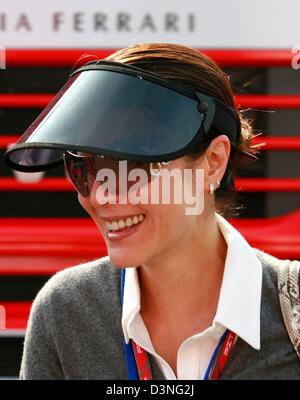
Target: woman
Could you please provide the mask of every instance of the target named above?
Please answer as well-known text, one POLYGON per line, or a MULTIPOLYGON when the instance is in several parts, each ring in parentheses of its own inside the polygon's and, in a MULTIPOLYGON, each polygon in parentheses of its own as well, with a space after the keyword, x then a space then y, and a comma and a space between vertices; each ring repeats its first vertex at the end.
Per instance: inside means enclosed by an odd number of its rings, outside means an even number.
MULTIPOLYGON (((277 292, 277 270, 284 262, 251 248, 245 240, 219 213, 225 213, 232 190, 234 172, 245 155, 255 155, 255 150, 250 144, 253 133, 250 124, 234 106, 233 94, 228 78, 211 59, 191 48, 174 44, 141 44, 120 50, 103 60, 93 61, 76 70, 54 101, 32 125, 15 147, 6 154, 6 161, 14 168, 25 171, 43 170, 60 163, 63 155, 67 171, 78 192, 79 202, 96 223, 107 245, 108 257, 62 271, 50 279, 34 301, 27 330, 20 379, 128 379, 232 379, 296 379, 300 377, 300 365, 283 323, 277 292), (201 185, 201 200, 196 211, 187 213, 187 202, 159 203, 129 201, 129 194, 142 194, 146 200, 156 191, 153 184, 164 173, 174 171, 192 170, 192 190, 201 185), (128 160, 129 171, 138 167, 148 179, 136 190, 128 176, 124 179, 128 185, 125 190, 120 180, 115 191, 102 185, 104 168, 121 175, 119 160, 128 160), (203 175, 194 175, 198 169, 203 175)), ((178 189, 178 181, 169 181, 171 190, 178 189)))

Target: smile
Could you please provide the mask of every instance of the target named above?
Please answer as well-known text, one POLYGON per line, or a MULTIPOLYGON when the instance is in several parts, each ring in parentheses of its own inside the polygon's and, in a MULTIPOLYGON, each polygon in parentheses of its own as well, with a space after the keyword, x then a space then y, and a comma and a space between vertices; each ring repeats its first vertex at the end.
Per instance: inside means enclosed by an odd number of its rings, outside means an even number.
POLYGON ((144 214, 139 214, 131 217, 127 217, 126 220, 121 219, 117 221, 110 221, 106 222, 106 226, 107 230, 112 231, 117 231, 125 228, 128 227, 128 228, 134 225, 136 225, 140 223, 144 220, 145 217, 144 214))

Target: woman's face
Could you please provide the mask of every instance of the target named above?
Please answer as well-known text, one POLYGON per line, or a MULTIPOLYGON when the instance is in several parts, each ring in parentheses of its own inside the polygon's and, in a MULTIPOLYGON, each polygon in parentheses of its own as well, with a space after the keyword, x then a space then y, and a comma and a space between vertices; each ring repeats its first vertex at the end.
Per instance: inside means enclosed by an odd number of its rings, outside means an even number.
POLYGON ((214 212, 214 196, 208 193, 209 183, 214 183, 221 180, 225 172, 230 152, 230 144, 226 135, 220 135, 212 141, 207 150, 195 161, 190 161, 184 157, 175 160, 163 167, 166 180, 160 177, 147 182, 137 191, 145 201, 135 204, 130 203, 130 191, 121 193, 118 197, 111 196, 109 201, 104 205, 99 202, 99 193, 103 193, 102 185, 95 181, 92 186, 89 197, 78 196, 80 203, 93 219, 100 230, 106 243, 108 254, 113 264, 118 267, 124 267, 155 263, 172 256, 175 250, 180 253, 180 249, 185 252, 195 240, 201 240, 202 234, 209 228, 210 218, 214 212), (168 180, 168 176, 177 169, 177 178, 168 180), (168 186, 170 190, 170 201, 164 199, 162 193, 168 193, 168 186), (153 204, 153 192, 158 198, 158 204, 153 204), (191 202, 197 198, 197 207, 191 202), (124 224, 133 226, 123 229, 124 224), (174 201, 174 193, 178 196, 174 201), (153 182, 160 183, 154 186, 153 182))
MULTIPOLYGON (((132 204, 128 192, 122 194, 116 200, 116 195, 111 197, 111 201, 104 205, 99 202, 99 193, 103 193, 100 183, 94 182, 89 197, 78 196, 80 203, 93 219, 100 230, 107 246, 108 254, 113 264, 119 267, 136 266, 152 262, 170 253, 174 247, 187 241, 192 237, 197 225, 199 229, 199 218, 203 215, 187 215, 188 212, 195 213, 202 209, 203 203, 198 204, 198 210, 195 203, 196 195, 198 200, 203 196, 203 182, 201 172, 197 175, 185 158, 180 158, 163 167, 164 177, 155 177, 139 189, 138 194, 148 201, 142 202, 148 204, 132 204), (113 200, 120 201, 121 196, 126 198, 126 204, 113 204, 113 200), (160 204, 153 204, 153 194, 155 194, 160 204), (124 228, 124 224, 133 225, 124 228), (197 180, 198 187, 194 186, 197 180), (174 195, 174 189, 176 189, 176 195, 174 195), (173 178, 169 179, 172 174, 173 178)), ((196 167, 201 170, 201 164, 196 167)))

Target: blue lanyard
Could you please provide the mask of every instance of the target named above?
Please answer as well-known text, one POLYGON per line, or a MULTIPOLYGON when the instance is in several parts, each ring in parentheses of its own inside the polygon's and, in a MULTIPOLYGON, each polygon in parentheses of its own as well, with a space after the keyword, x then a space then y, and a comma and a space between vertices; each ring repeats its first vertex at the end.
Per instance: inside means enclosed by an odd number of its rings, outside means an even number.
MULTIPOLYGON (((132 341, 130 340, 128 345, 124 339, 124 346, 125 352, 126 362, 128 373, 128 380, 139 380, 139 375, 136 361, 135 359, 132 341)), ((221 338, 214 352, 207 369, 203 380, 210 380, 213 370, 216 366, 216 361, 220 354, 220 352, 225 340, 230 333, 228 329, 227 329, 221 338)), ((125 269, 121 269, 121 303, 123 307, 124 296, 125 274, 125 269)))
POLYGON ((205 374, 204 379, 205 380, 210 380, 210 374, 214 365, 218 355, 219 355, 221 348, 227 336, 229 331, 227 329, 222 336, 214 352, 212 357, 205 374))
MULTIPOLYGON (((139 377, 133 349, 131 339, 128 344, 127 344, 125 340, 124 341, 124 347, 126 362, 128 373, 128 379, 131 380, 139 380, 139 377)), ((121 269, 121 303, 123 307, 124 294, 125 276, 125 269, 121 269)))

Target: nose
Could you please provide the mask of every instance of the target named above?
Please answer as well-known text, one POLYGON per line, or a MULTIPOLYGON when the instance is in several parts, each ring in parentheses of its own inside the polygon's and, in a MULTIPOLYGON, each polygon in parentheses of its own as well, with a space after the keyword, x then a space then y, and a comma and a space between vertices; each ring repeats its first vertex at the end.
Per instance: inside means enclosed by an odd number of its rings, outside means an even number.
POLYGON ((126 187, 119 186, 117 179, 110 179, 112 180, 107 179, 103 182, 100 182, 91 177, 88 178, 89 182, 89 193, 90 201, 93 207, 96 208, 100 206, 106 206, 110 204, 116 204, 120 203, 123 204, 127 204, 127 194, 128 192, 126 187))
POLYGON ((112 196, 112 193, 108 191, 105 184, 97 181, 92 177, 90 176, 88 177, 89 185, 89 196, 91 204, 94 208, 99 208, 99 206, 105 206, 115 201, 115 196, 112 196))

